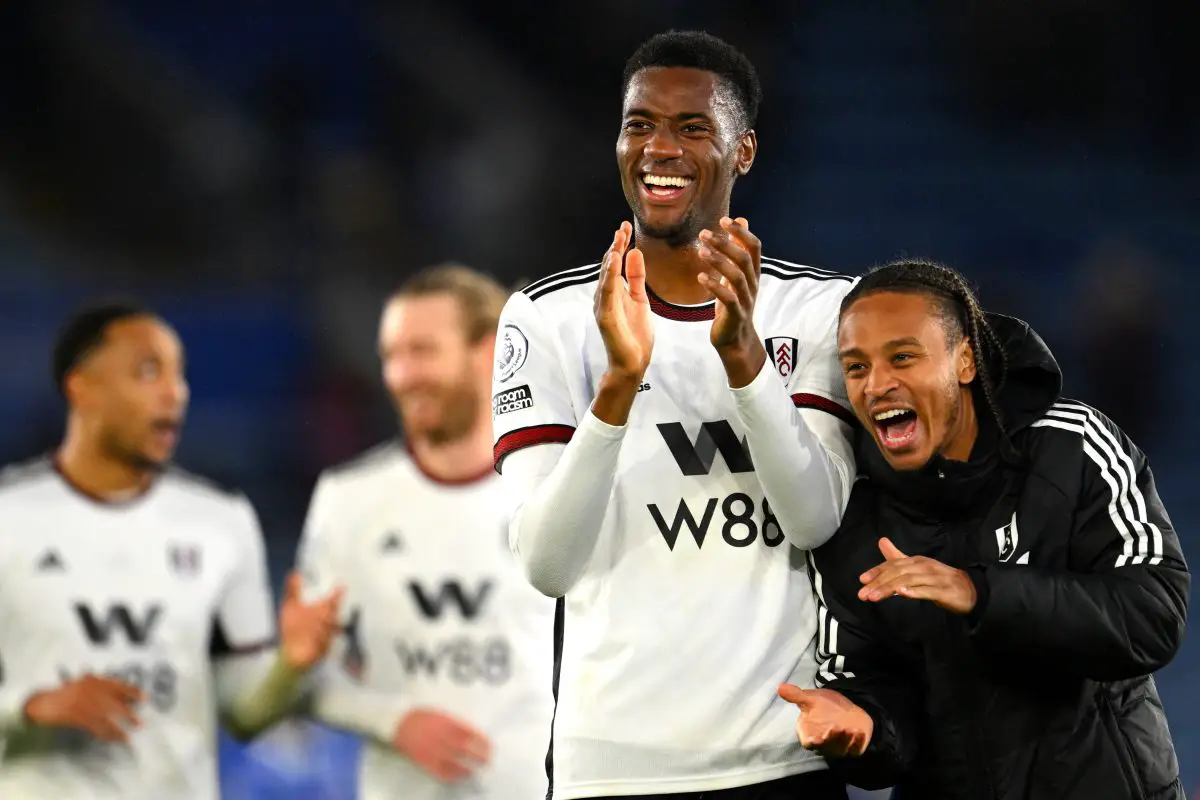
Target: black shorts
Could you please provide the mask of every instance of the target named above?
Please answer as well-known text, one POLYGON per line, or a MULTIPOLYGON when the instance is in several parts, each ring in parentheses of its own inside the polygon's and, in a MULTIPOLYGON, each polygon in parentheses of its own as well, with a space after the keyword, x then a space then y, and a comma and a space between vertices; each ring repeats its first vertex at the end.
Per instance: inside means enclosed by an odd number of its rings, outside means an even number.
POLYGON ((684 793, 593 798, 592 800, 847 800, 846 785, 827 770, 822 770, 811 772, 763 783, 727 789, 684 793))

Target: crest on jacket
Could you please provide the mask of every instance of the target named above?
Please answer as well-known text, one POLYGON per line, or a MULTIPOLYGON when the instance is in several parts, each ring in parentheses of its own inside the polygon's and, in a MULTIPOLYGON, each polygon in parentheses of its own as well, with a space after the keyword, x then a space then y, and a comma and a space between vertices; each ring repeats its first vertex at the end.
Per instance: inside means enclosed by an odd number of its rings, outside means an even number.
MULTIPOLYGON (((1015 553, 1019 542, 1019 530, 1015 510, 1009 523, 995 530, 1000 562, 1009 562, 1015 553)), ((1019 557, 1015 563, 1023 565, 1028 565, 1029 553, 1027 552, 1019 557)))

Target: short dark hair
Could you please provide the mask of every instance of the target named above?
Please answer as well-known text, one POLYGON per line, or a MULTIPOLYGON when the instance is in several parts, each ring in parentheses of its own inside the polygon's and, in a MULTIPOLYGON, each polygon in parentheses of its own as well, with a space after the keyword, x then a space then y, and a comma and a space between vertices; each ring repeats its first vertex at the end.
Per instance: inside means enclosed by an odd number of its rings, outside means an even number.
POLYGON ((974 350, 978 385, 989 411, 999 428, 1003 445, 1009 455, 1014 452, 1008 439, 996 394, 1004 382, 1007 369, 1007 358, 999 338, 990 325, 974 291, 963 275, 951 268, 932 261, 917 259, 903 259, 873 268, 844 296, 839 313, 839 321, 856 300, 876 293, 889 292, 921 294, 933 301, 949 343, 956 344, 966 336, 974 350))
POLYGON ((68 374, 103 343, 107 330, 113 323, 134 317, 157 316, 153 311, 135 301, 120 300, 93 303, 79 309, 70 315, 60 329, 54 342, 52 354, 52 375, 54 383, 60 394, 65 395, 65 385, 68 374))
POLYGON ((643 69, 655 67, 674 67, 698 69, 715 74, 733 90, 741 109, 743 124, 747 130, 756 124, 762 92, 757 72, 748 58, 739 50, 723 40, 704 31, 688 30, 671 30, 656 35, 645 41, 628 60, 623 73, 622 96, 627 92, 634 75, 643 69))

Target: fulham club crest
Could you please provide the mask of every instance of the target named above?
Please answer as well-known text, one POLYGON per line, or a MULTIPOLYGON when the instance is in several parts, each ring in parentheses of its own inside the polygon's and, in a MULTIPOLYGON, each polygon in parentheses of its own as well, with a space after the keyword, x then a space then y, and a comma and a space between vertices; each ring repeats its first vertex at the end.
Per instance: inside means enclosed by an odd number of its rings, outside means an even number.
POLYGON ((201 553, 199 547, 192 545, 171 545, 168 551, 169 566, 175 574, 186 577, 195 577, 200 571, 201 553))
POLYGON ((795 337, 772 337, 765 339, 765 347, 779 374, 786 379, 793 373, 796 364, 798 341, 795 337))

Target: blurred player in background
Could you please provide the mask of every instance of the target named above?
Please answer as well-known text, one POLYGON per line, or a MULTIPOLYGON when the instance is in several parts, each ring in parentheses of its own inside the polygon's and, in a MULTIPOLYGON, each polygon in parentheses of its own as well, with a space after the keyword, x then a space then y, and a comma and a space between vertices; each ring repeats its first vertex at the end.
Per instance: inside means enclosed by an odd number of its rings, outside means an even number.
POLYGON ((500 397, 490 410, 488 403, 497 320, 508 293, 492 279, 458 265, 428 269, 407 282, 386 304, 378 334, 383 377, 401 418, 405 443, 386 444, 321 476, 314 492, 302 546, 302 569, 318 587, 346 585, 349 617, 313 699, 313 715, 328 724, 364 735, 367 744, 360 770, 360 795, 364 800, 480 798, 511 800, 540 797, 546 786, 541 764, 550 733, 553 603, 530 588, 507 545, 507 497, 492 464, 492 413, 509 413, 509 401, 500 397))
POLYGON ((248 499, 169 466, 189 404, 182 345, 174 331, 152 312, 131 304, 86 308, 68 321, 55 345, 52 371, 69 409, 65 440, 56 455, 6 470, 0 483, 0 727, 3 737, 0 798, 116 798, 200 800, 218 798, 216 746, 218 711, 234 734, 250 737, 281 717, 296 696, 305 671, 323 656, 336 629, 337 594, 306 607, 300 601, 298 576, 293 576, 280 616, 283 644, 276 655, 274 617, 261 532, 248 499))
POLYGON ((617 157, 623 188, 636 222, 621 226, 601 264, 561 272, 535 282, 510 299, 501 320, 494 381, 497 467, 519 503, 509 535, 531 582, 546 595, 562 597, 551 778, 555 800, 604 797, 845 798, 845 790, 820 757, 800 748, 793 733, 794 715, 775 695, 780 681, 814 682, 816 614, 803 557, 784 542, 808 549, 824 542, 836 530, 853 472, 848 408, 835 352, 836 311, 853 281, 847 276, 763 258, 745 220, 727 218, 733 184, 751 168, 758 145, 753 128, 760 98, 759 80, 746 57, 721 40, 698 32, 670 32, 646 41, 627 63, 617 157))

